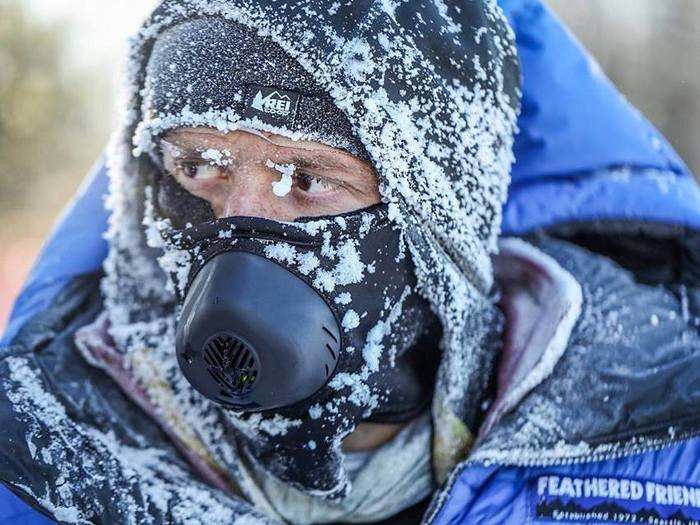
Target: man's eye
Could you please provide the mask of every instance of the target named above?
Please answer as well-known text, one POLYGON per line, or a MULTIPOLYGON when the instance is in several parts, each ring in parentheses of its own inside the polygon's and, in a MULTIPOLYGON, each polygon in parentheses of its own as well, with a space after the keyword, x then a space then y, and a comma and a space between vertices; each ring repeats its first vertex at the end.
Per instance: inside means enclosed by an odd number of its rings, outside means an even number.
POLYGON ((302 172, 296 175, 297 183, 297 187, 301 190, 307 193, 321 193, 331 191, 336 189, 336 185, 324 179, 312 176, 302 172))
POLYGON ((218 176, 220 172, 218 167, 207 164, 188 163, 186 164, 182 164, 178 166, 178 172, 186 178, 198 180, 204 180, 214 178, 218 176))

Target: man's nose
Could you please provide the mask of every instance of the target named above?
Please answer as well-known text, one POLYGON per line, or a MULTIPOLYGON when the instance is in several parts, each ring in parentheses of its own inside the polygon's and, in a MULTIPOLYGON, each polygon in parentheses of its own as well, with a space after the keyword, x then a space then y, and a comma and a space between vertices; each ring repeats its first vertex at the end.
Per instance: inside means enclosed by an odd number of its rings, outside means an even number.
POLYGON ((229 173, 225 186, 225 191, 222 192, 218 206, 214 206, 214 212, 218 218, 237 216, 259 217, 277 220, 287 219, 286 215, 283 210, 282 198, 276 196, 272 190, 272 184, 276 179, 269 169, 258 165, 239 165, 229 173))

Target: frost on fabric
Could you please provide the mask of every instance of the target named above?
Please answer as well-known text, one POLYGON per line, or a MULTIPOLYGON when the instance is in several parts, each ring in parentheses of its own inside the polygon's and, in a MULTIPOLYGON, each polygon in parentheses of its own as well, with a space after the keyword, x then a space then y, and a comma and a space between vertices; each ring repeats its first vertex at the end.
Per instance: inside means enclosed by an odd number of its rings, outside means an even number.
POLYGON ((571 443, 562 440, 547 449, 521 448, 514 448, 506 450, 479 450, 470 458, 469 462, 480 463, 488 466, 493 464, 515 466, 532 466, 555 465, 604 461, 656 449, 666 444, 668 438, 673 439, 674 427, 668 427, 667 435, 662 438, 638 438, 625 443, 621 442, 606 443, 598 445, 592 445, 583 441, 571 443))
POLYGON ((283 417, 278 414, 271 419, 265 419, 259 414, 254 414, 244 419, 232 419, 233 424, 240 430, 245 433, 254 438, 256 437, 256 431, 259 430, 271 436, 285 435, 290 428, 301 426, 301 420, 293 420, 283 417))
POLYGON ((314 419, 318 419, 321 416, 322 412, 322 408, 318 405, 313 405, 309 410, 309 416, 314 419))
POLYGON ((339 294, 338 295, 335 299, 336 304, 345 305, 346 305, 350 304, 352 300, 352 295, 348 292, 343 292, 339 294))
POLYGON ((351 330, 359 326, 360 320, 359 316, 355 311, 351 309, 346 312, 344 316, 342 321, 342 325, 345 330, 351 330))
MULTIPOLYGON (((317 256, 312 252, 297 249, 289 243, 274 243, 265 247, 265 255, 274 260, 290 264, 302 274, 313 277, 314 286, 325 292, 332 293, 339 287, 362 282, 369 265, 363 261, 358 249, 358 242, 369 231, 369 227, 363 230, 364 226, 372 222, 372 214, 366 213, 361 216, 362 225, 360 229, 359 238, 348 235, 337 247, 332 244, 330 233, 331 221, 327 220, 312 221, 301 223, 286 223, 312 235, 323 235, 322 253, 332 265, 331 269, 323 268, 317 256)), ((347 292, 341 292, 338 296, 337 304, 348 305, 351 301, 351 295, 347 292)), ((344 224, 340 227, 344 229, 348 225, 344 224)), ((338 224, 334 219, 333 223, 338 224)))
POLYGON ((145 207, 143 223, 145 230, 148 247, 161 249, 163 253, 157 259, 160 266, 171 278, 166 281, 166 290, 183 295, 187 284, 192 263, 192 254, 185 250, 179 249, 175 250, 167 249, 163 238, 163 234, 172 230, 170 220, 157 217, 154 211, 153 202, 153 192, 151 187, 145 187, 145 207))
MULTIPOLYGON (((401 318, 403 302, 411 291, 408 287, 402 291, 401 297, 369 332, 365 345, 361 351, 365 360, 365 364, 357 373, 340 373, 334 376, 328 386, 338 390, 349 388, 348 399, 356 405, 367 407, 370 411, 378 405, 378 395, 369 388, 366 382, 370 374, 379 370, 379 360, 384 350, 384 337, 393 329, 393 325, 401 318)), ((327 408, 332 411, 332 406, 327 408)))
MULTIPOLYGON (((571 331, 566 350, 556 361, 556 380, 545 379, 513 408, 504 414, 489 433, 482 436, 469 461, 488 461, 511 465, 557 464, 610 459, 655 448, 672 438, 663 429, 647 430, 643 436, 637 427, 634 438, 626 434, 638 419, 657 409, 665 412, 665 406, 646 399, 641 405, 633 394, 647 388, 649 379, 657 376, 659 369, 665 367, 667 352, 677 348, 679 340, 689 338, 682 316, 683 301, 666 288, 640 286, 635 277, 608 259, 564 242, 549 240, 539 244, 540 249, 564 271, 576 276, 581 288, 581 306, 578 320, 571 331), (660 324, 654 326, 654 315, 660 324), (648 345, 651 337, 655 344, 648 345)), ((519 384, 524 385, 541 380, 543 371, 552 369, 544 354, 544 363, 533 366, 519 384)), ((566 315, 554 316, 563 327, 570 323, 566 315)), ((548 302, 540 302, 536 309, 544 311, 548 302)), ((563 290, 567 288, 566 279, 557 285, 563 290)), ((559 334, 555 330, 550 340, 555 343, 559 334)), ((517 386, 509 391, 516 394, 522 391, 517 386)), ((513 253, 513 244, 503 250, 513 253)), ((557 283, 556 272, 550 282, 557 283)))
POLYGON ((332 271, 319 270, 316 274, 316 278, 313 284, 318 288, 327 292, 333 292, 337 286, 360 283, 363 279, 366 266, 361 259, 357 247, 357 241, 353 239, 349 239, 336 249, 329 244, 325 247, 325 251, 328 256, 332 258, 337 259, 338 263, 332 271))
POLYGON ((227 133, 240 130, 250 132, 258 132, 263 131, 284 136, 293 141, 311 141, 324 142, 334 147, 343 147, 345 143, 342 137, 331 134, 321 135, 315 132, 303 132, 299 131, 291 132, 285 128, 269 124, 256 117, 250 118, 244 118, 237 112, 230 110, 219 110, 211 109, 203 113, 194 112, 189 106, 185 106, 179 113, 158 116, 147 121, 140 122, 136 128, 134 136, 132 140, 133 146, 131 153, 136 156, 153 151, 156 146, 156 137, 167 131, 180 127, 209 127, 223 133, 227 133))
POLYGON ((260 520, 259 516, 248 512, 243 504, 234 501, 193 479, 191 474, 172 460, 170 451, 123 444, 112 431, 104 432, 71 419, 62 403, 46 390, 39 374, 25 357, 9 357, 6 361, 10 375, 4 380, 8 397, 18 418, 27 424, 26 441, 35 452, 34 460, 54 469, 54 479, 48 481, 44 493, 35 493, 35 487, 19 486, 34 497, 59 520, 71 523, 91 523, 105 513, 96 494, 108 487, 112 491, 115 507, 128 523, 152 523, 158 518, 146 513, 150 504, 162 516, 171 516, 177 523, 208 524, 233 523, 237 516, 247 516, 260 520), (45 443, 40 450, 35 443, 45 443))
POLYGON ((308 252, 309 253, 300 254, 297 259, 299 264, 298 268, 301 273, 305 275, 309 275, 312 272, 318 267, 320 263, 318 259, 315 254, 308 252))
POLYGON ((272 259, 282 262, 294 263, 297 257, 297 251, 293 246, 287 243, 276 243, 265 247, 265 255, 271 259, 272 259))

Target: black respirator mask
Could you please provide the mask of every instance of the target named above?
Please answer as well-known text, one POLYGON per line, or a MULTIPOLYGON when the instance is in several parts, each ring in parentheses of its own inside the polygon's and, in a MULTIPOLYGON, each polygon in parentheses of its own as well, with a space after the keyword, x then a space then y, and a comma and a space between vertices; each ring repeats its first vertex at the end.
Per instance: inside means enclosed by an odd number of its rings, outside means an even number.
MULTIPOLYGON (((398 229, 389 221, 386 205, 380 204, 351 213, 324 218, 303 218, 288 224, 250 216, 210 220, 182 228, 172 228, 173 221, 161 222, 160 233, 178 260, 188 260, 189 266, 172 273, 180 305, 176 339, 177 358, 183 374, 196 390, 216 403, 231 409, 230 420, 251 456, 275 476, 310 493, 330 498, 343 496, 350 487, 341 462, 340 441, 362 421, 397 423, 411 420, 429 405, 438 358, 438 324, 426 301, 417 292, 413 264, 398 229)), ((184 202, 173 178, 161 176, 156 207, 160 215, 175 192, 181 206, 184 202)), ((195 210, 201 202, 191 195, 188 210, 195 210)))

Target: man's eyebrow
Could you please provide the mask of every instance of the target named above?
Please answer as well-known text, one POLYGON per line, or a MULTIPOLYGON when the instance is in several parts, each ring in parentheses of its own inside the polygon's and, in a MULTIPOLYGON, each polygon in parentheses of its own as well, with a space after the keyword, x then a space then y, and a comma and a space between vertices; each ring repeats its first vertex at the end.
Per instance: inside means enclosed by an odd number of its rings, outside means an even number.
MULTIPOLYGON (((303 150, 303 152, 295 152, 285 155, 289 162, 301 168, 321 168, 346 170, 352 166, 342 160, 336 160, 320 152, 312 150, 303 150)), ((177 148, 186 157, 198 156, 198 151, 202 146, 195 141, 197 140, 186 136, 172 136, 168 137, 162 137, 159 144, 162 149, 166 145, 177 148)))
POLYGON ((199 159, 201 156, 202 147, 194 142, 191 142, 186 139, 179 139, 178 137, 177 142, 173 140, 160 139, 158 143, 158 148, 161 155, 165 155, 167 153, 173 153, 173 149, 178 152, 177 157, 188 160, 199 159))
POLYGON ((318 154, 304 155, 296 154, 292 154, 289 161, 299 167, 320 167, 334 169, 340 169, 347 168, 347 164, 335 160, 318 154))

